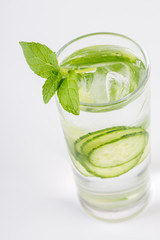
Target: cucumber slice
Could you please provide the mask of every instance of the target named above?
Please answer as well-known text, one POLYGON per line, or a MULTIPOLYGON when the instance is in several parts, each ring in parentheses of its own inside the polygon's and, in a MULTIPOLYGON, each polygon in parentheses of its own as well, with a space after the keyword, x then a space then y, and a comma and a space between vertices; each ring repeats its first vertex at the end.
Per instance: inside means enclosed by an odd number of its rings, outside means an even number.
POLYGON ((146 133, 145 135, 143 131, 138 133, 134 133, 129 135, 125 135, 117 140, 114 140, 110 142, 105 143, 92 150, 89 155, 89 160, 93 165, 97 167, 106 168, 118 166, 130 161, 138 156, 143 153, 145 147, 146 141, 146 133))
POLYGON ((119 166, 117 166, 110 168, 104 168, 96 167, 89 162, 90 161, 85 161, 83 162, 83 166, 95 175, 95 176, 103 178, 110 178, 119 176, 127 172, 133 168, 135 166, 136 166, 141 156, 140 154, 139 156, 138 156, 134 159, 126 163, 119 166))
POLYGON ((91 139, 91 137, 87 139, 82 144, 82 142, 79 144, 80 150, 84 155, 88 155, 93 149, 98 147, 102 145, 120 138, 124 136, 129 134, 133 134, 141 132, 145 132, 142 128, 130 127, 121 127, 121 129, 119 128, 115 128, 109 131, 103 132, 101 134, 93 136, 91 139))
POLYGON ((87 177, 91 177, 95 176, 95 175, 87 171, 87 169, 79 162, 81 161, 77 161, 74 157, 71 157, 73 163, 76 169, 83 175, 87 177))
POLYGON ((81 50, 76 51, 64 59, 61 63, 61 67, 69 68, 85 66, 92 66, 96 64, 99 65, 103 63, 118 62, 123 62, 136 63, 137 59, 137 57, 125 48, 119 47, 120 46, 102 45, 95 45, 97 46, 92 46, 80 49, 81 50))
POLYGON ((88 134, 84 135, 77 140, 75 142, 75 148, 76 152, 81 153, 81 148, 84 143, 90 140, 94 137, 97 137, 103 135, 101 134, 106 134, 108 132, 116 131, 122 129, 126 129, 126 127, 118 126, 119 127, 108 128, 100 130, 93 132, 89 132, 88 134))
POLYGON ((150 150, 150 143, 148 140, 148 142, 141 157, 137 164, 137 165, 144 161, 148 155, 150 150))

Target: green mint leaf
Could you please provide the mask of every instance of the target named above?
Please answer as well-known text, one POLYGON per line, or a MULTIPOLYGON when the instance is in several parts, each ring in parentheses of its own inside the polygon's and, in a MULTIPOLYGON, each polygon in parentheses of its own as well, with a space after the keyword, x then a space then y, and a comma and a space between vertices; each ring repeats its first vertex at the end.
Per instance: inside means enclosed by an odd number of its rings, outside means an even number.
POLYGON ((59 86, 61 78, 62 77, 61 74, 54 75, 56 74, 52 73, 50 76, 45 82, 42 88, 43 99, 45 104, 48 103, 55 93, 59 86))
POLYGON ((63 80, 57 92, 58 94, 59 101, 64 109, 69 112, 74 114, 75 115, 79 115, 80 110, 79 109, 79 101, 78 84, 78 78, 79 78, 78 74, 73 71, 69 71, 67 76, 63 80))
POLYGON ((35 73, 43 78, 48 78, 51 74, 51 72, 58 73, 60 70, 57 59, 56 54, 56 53, 51 50, 46 46, 42 44, 33 42, 25 42, 21 41, 23 42, 19 42, 23 50, 24 55, 28 64, 30 67, 35 73))

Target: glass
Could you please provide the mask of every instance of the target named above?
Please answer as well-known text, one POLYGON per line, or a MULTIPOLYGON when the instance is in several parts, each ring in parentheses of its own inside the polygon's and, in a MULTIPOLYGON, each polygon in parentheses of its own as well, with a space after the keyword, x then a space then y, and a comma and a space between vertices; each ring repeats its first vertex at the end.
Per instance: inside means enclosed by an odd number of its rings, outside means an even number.
MULTIPOLYGON (((60 63, 69 55, 78 50, 89 46, 102 45, 114 45, 130 49, 143 63, 145 67, 145 73, 141 82, 135 90, 128 95, 116 101, 107 103, 96 103, 80 102, 80 115, 76 116, 65 111, 60 105, 57 96, 56 100, 60 115, 62 125, 71 160, 75 181, 77 186, 78 194, 81 204, 86 211, 93 216, 104 220, 113 221, 118 221, 134 215, 141 211, 147 204, 149 197, 149 162, 150 158, 149 133, 149 120, 150 112, 149 108, 150 100, 150 93, 148 80, 150 72, 149 60, 146 54, 138 44, 128 37, 119 34, 111 33, 96 33, 83 36, 71 41, 62 47, 57 53, 58 59, 60 63), (127 162, 126 165, 116 166, 105 171, 105 175, 96 176, 91 170, 90 165, 88 172, 80 160, 79 155, 75 151, 75 145, 79 148, 78 144, 82 145, 84 139, 91 139, 90 135, 97 140, 97 134, 103 136, 104 131, 113 132, 112 137, 116 128, 117 134, 122 134, 124 129, 132 133, 134 128, 138 132, 140 128, 144 130, 147 137, 141 158, 138 157, 135 164, 135 159, 129 162, 130 168, 127 162)), ((127 138, 126 142, 122 139, 121 145, 125 144, 126 152, 131 138, 127 138)), ((139 135, 134 140, 134 144, 137 144, 136 149, 141 145, 139 135)), ((82 156, 82 160, 84 164, 88 163, 88 159, 82 156)), ((112 148, 116 150, 120 142, 116 145, 110 144, 112 148)), ((100 151, 100 161, 102 156, 100 151)), ((133 145, 131 142, 131 150, 133 145)), ((108 138, 109 135, 104 135, 108 138)), ((91 143, 90 148, 93 148, 91 143)))

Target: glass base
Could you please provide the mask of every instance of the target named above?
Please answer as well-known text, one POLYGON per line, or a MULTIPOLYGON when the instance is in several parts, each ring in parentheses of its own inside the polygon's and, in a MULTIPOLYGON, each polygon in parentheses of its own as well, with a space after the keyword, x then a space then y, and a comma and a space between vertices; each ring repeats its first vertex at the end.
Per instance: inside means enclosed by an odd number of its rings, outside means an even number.
POLYGON ((150 190, 149 165, 149 161, 150 157, 148 156, 145 161, 128 172, 118 177, 108 179, 104 179, 93 177, 85 177, 80 174, 75 170, 74 173, 78 191, 78 195, 82 206, 89 214, 100 219, 108 221, 119 221, 127 219, 135 215, 141 211, 147 204, 149 200, 150 196, 150 190))
POLYGON ((109 205, 107 209, 98 208, 89 204, 83 199, 79 196, 79 198, 81 205, 85 211, 86 212, 90 215, 96 218, 104 221, 113 222, 118 222, 126 220, 135 216, 141 212, 148 204, 150 198, 150 194, 148 193, 147 193, 140 199, 131 206, 127 208, 111 210, 109 205))

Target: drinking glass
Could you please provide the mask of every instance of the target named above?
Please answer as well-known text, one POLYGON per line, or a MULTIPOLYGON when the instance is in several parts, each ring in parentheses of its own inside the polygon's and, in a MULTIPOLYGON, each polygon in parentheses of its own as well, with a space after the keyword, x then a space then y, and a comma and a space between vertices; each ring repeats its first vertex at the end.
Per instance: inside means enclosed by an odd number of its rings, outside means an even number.
POLYGON ((145 67, 145 73, 143 79, 135 90, 121 99, 108 103, 96 103, 80 102, 80 114, 77 116, 65 111, 60 104, 56 95, 56 100, 60 116, 62 126, 67 145, 74 177, 76 183, 79 199, 84 209, 91 215, 104 220, 111 221, 117 221, 129 218, 142 210, 146 205, 149 199, 150 194, 149 173, 150 151, 149 135, 150 97, 149 81, 150 67, 148 58, 141 46, 131 39, 125 36, 119 34, 106 32, 104 33, 97 33, 85 35, 73 40, 66 44, 57 52, 57 56, 60 63, 69 55, 78 50, 89 46, 102 45, 113 45, 122 47, 128 49, 136 55, 136 57, 142 61, 145 67), (114 129, 115 127, 120 129, 124 127, 132 128, 140 127, 144 129, 148 137, 143 155, 143 160, 140 161, 129 170, 118 176, 102 177, 97 176, 87 171, 79 159, 79 157, 75 152, 75 144, 87 134, 100 131, 103 129, 114 129))

